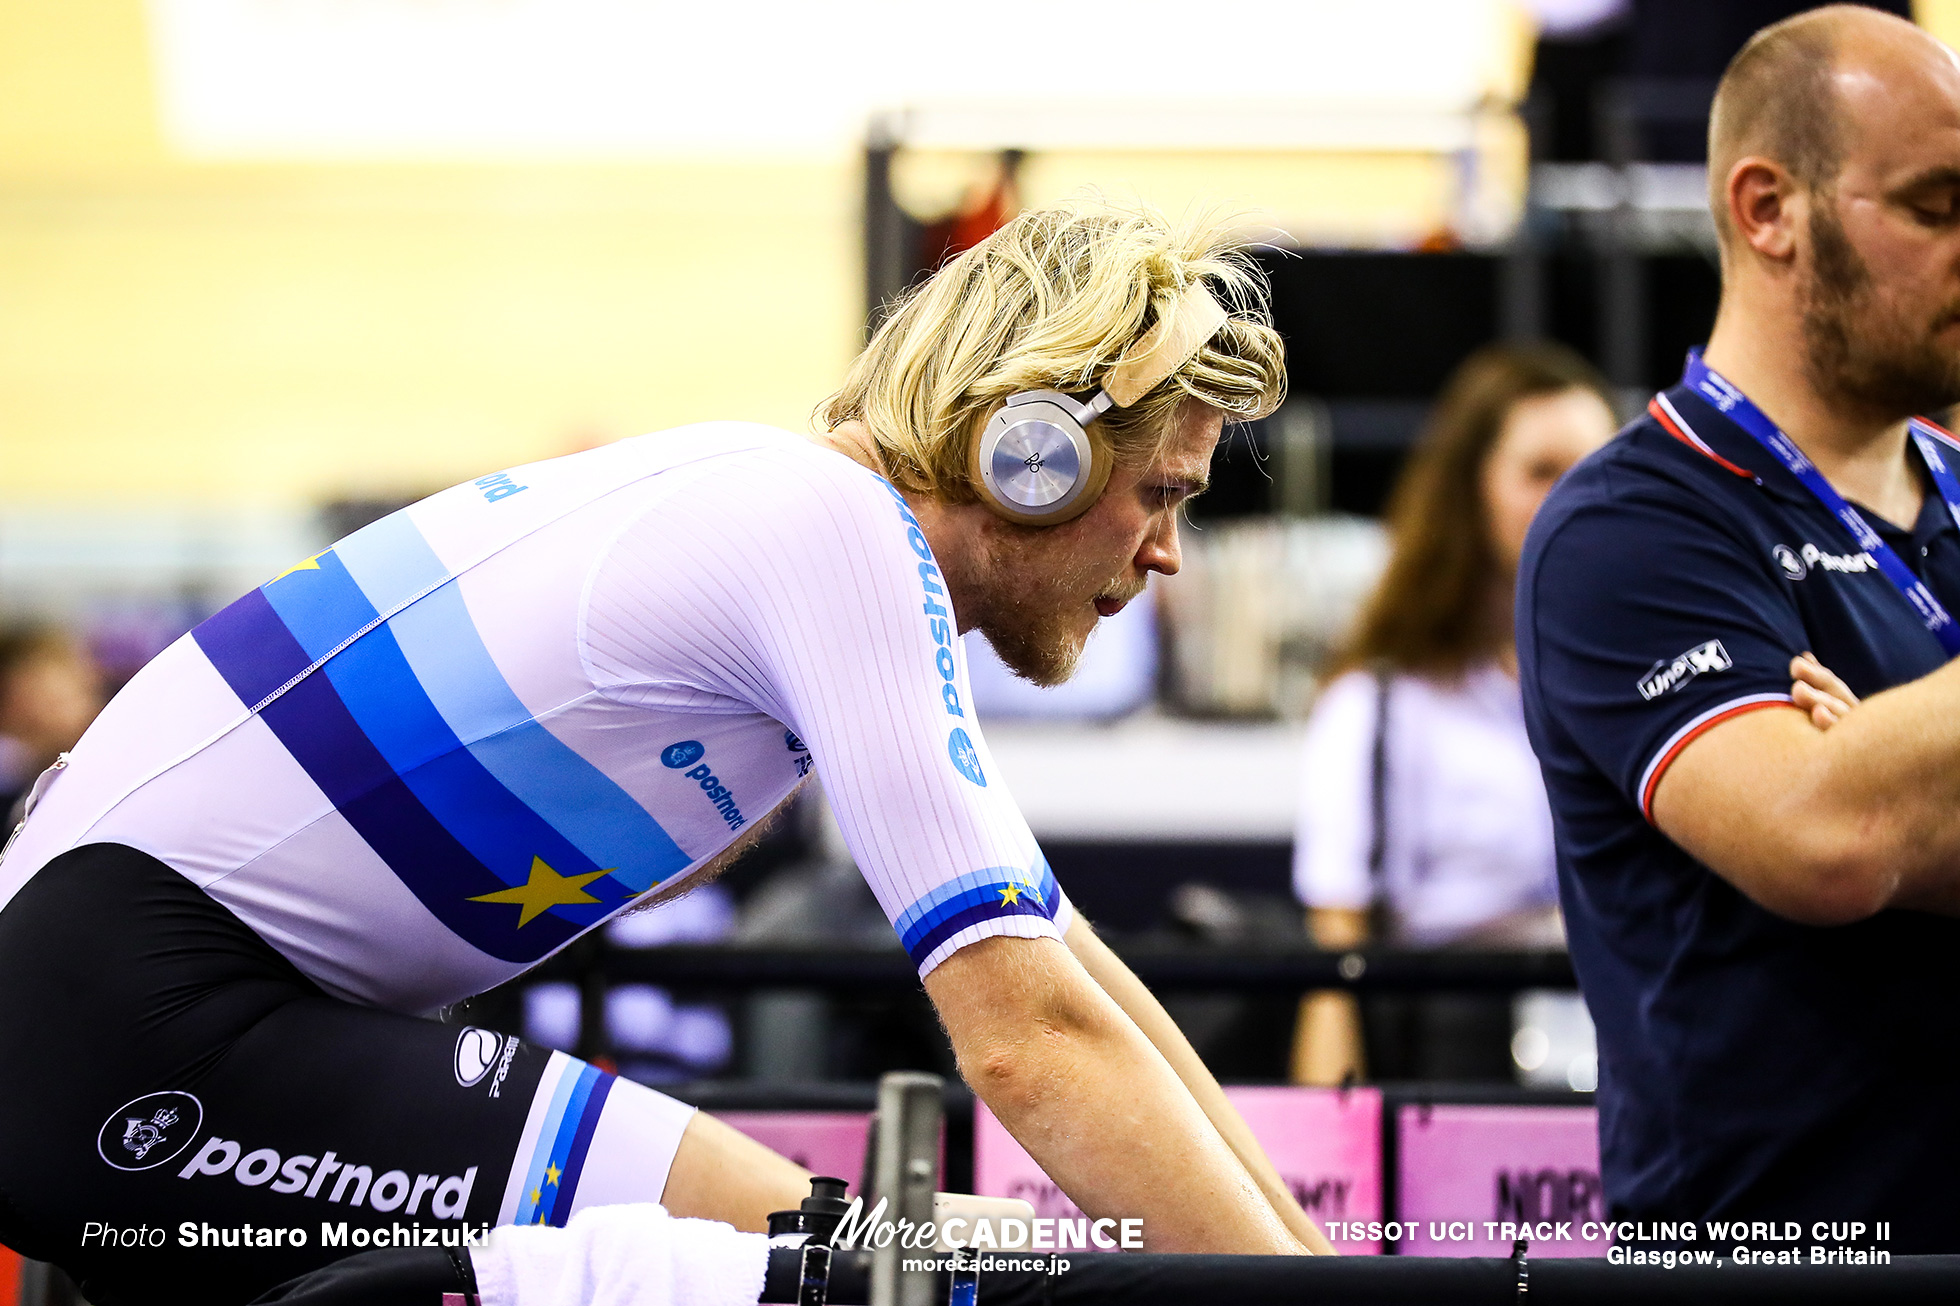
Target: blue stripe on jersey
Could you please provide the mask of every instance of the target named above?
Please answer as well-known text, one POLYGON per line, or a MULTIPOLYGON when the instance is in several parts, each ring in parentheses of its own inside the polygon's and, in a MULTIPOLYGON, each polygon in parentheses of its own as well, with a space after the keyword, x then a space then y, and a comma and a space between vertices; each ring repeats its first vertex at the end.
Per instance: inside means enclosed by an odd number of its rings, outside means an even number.
MULTIPOLYGON (((492 957, 519 963, 531 962, 573 938, 582 927, 548 913, 535 917, 520 935, 517 917, 506 903, 473 903, 468 899, 509 888, 461 845, 407 786, 357 723, 328 677, 306 676, 259 713, 265 723, 349 823, 441 922, 492 957)), ((244 702, 255 705, 312 661, 260 590, 254 590, 200 625, 192 634, 199 647, 244 702)))
MULTIPOLYGON (((456 737, 413 672, 388 625, 380 625, 333 657, 322 669, 344 707, 384 759, 437 821, 506 887, 526 884, 537 858, 561 878, 611 869, 595 865, 551 825, 496 780, 456 737)), ((335 553, 320 554, 316 567, 282 579, 264 590, 273 610, 313 659, 323 657, 379 615, 335 553)), ((582 926, 597 923, 632 895, 622 886, 588 882, 573 889, 574 902, 553 904, 548 910, 582 926)), ((387 844, 369 841, 375 850, 433 911, 419 882, 420 869, 391 855, 387 844)), ((519 928, 537 919, 535 912, 522 914, 519 928)), ((514 903, 495 904, 508 916, 514 903)))
POLYGON ((1032 915, 1052 919, 1059 902, 1059 889, 1044 857, 1034 874, 1011 867, 991 867, 963 875, 933 889, 902 912, 893 925, 915 966, 923 966, 931 953, 950 937, 975 923, 1017 915, 1032 915))
POLYGON ((307 669, 312 660, 271 610, 262 590, 254 590, 197 626, 192 633, 195 641, 247 707, 254 707, 307 669))
POLYGON ((378 610, 391 612, 451 578, 448 569, 430 547, 405 510, 399 511, 369 524, 334 545, 332 551, 355 579, 369 602, 378 610))
MULTIPOLYGON (((549 822, 596 867, 604 867, 629 890, 639 893, 687 867, 692 860, 637 801, 533 718, 496 665, 476 629, 457 586, 442 585, 386 623, 418 682, 451 730, 496 780, 549 822)), ((367 527, 332 550, 373 605, 385 612, 440 583, 448 572, 404 512, 367 527)))

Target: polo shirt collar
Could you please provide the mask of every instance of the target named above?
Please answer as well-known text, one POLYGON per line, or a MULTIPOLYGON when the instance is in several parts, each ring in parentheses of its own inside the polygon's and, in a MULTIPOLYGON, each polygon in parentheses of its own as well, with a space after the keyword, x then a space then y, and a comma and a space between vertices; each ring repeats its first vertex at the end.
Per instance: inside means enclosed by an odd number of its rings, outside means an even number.
POLYGON ((1688 386, 1678 384, 1663 393, 1650 408, 1650 412, 1668 433, 1739 477, 1744 477, 1781 498, 1801 504, 1816 504, 1816 499, 1807 487, 1740 426, 1688 386))
MULTIPOLYGON (((1649 411, 1667 432, 1739 477, 1744 477, 1786 502, 1823 509, 1810 489, 1738 424, 1689 387, 1680 384, 1662 393, 1668 405, 1652 404, 1649 411), (1682 429, 1676 430, 1676 417, 1682 429)), ((1959 530, 1931 478, 1918 468, 1926 489, 1920 512, 1909 533, 1920 544, 1943 531, 1959 530)), ((1870 513, 1874 528, 1886 533, 1890 524, 1870 513)), ((1917 469, 1917 455, 1911 455, 1917 469)))

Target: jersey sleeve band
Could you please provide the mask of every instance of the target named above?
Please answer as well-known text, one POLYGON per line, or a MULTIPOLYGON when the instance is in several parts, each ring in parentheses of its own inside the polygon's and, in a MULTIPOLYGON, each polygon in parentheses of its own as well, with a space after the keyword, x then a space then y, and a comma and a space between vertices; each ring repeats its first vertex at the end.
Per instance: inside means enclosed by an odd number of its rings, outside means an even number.
POLYGON ((893 925, 915 966, 924 974, 936 950, 954 935, 974 925, 1013 916, 1037 916, 1052 921, 1060 903, 1060 891, 1044 858, 1031 872, 1011 867, 991 867, 960 876, 934 888, 904 911, 893 925))

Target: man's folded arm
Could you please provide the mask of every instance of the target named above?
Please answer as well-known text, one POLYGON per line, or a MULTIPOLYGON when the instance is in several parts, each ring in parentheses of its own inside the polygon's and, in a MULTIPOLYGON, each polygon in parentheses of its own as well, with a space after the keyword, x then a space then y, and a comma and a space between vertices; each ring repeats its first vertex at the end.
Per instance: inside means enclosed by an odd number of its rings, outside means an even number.
POLYGON ((1653 790, 1652 818, 1661 831, 1764 908, 1802 924, 1833 925, 1857 921, 1888 907, 1908 907, 1960 916, 1960 662, 1870 697, 1824 731, 1797 707, 1776 707, 1736 715, 1694 737, 1673 759, 1653 790))

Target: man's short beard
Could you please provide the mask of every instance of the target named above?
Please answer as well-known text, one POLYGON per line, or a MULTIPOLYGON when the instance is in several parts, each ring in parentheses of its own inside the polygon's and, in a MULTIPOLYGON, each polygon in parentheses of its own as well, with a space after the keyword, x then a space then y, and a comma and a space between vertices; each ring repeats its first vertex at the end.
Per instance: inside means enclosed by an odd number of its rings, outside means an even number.
MULTIPOLYGON (((1052 529, 990 523, 982 583, 990 601, 975 622, 1004 664, 1017 675, 1041 687, 1059 686, 1074 674, 1087 641, 1078 631, 1080 611, 1070 611, 1069 602, 1087 594, 1092 581, 1089 567, 1078 567, 1058 575, 1052 571, 1058 550, 1046 547, 1041 531, 1052 529)), ((1125 600, 1138 594, 1142 586, 1111 583, 1096 593, 1125 600)))
POLYGON ((1948 306, 1935 321, 1909 325, 1888 314, 1877 304, 1870 270, 1852 246, 1835 214, 1833 194, 1820 188, 1811 207, 1812 269, 1804 294, 1803 319, 1807 378, 1821 396, 1842 397, 1889 418, 1936 412, 1960 400, 1960 354, 1942 352, 1934 340, 1938 330, 1960 315, 1960 306, 1948 306))
POLYGON ((1046 629, 1035 623, 1009 625, 997 623, 981 629, 1003 663, 1018 676, 1044 688, 1061 685, 1074 674, 1087 641, 1078 643, 1069 632, 1046 629))

